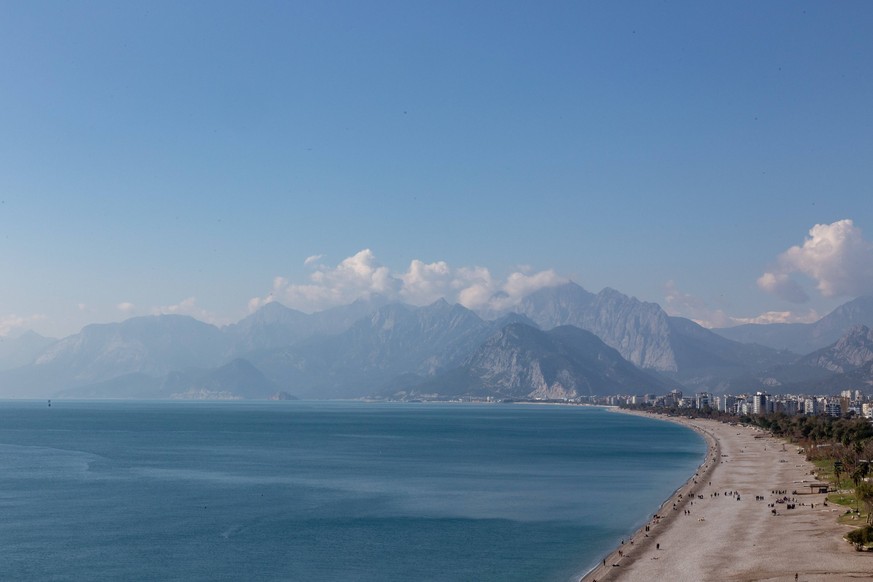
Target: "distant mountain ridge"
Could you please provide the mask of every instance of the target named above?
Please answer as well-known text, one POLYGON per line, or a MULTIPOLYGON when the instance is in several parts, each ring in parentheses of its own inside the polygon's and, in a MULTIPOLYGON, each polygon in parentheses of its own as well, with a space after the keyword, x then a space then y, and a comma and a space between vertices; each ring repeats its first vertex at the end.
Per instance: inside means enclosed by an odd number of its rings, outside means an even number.
POLYGON ((57 341, 56 339, 44 337, 32 331, 26 331, 20 335, 12 337, 0 337, 0 370, 5 370, 12 369, 29 364, 35 360, 44 350, 57 341))
POLYGON ((806 354, 825 347, 835 342, 855 325, 865 325, 873 328, 873 296, 862 296, 843 304, 816 322, 812 323, 768 324, 748 324, 727 328, 714 329, 713 331, 726 338, 743 343, 755 343, 776 349, 787 350, 800 354, 806 354))
MULTIPOLYGON (((795 387, 841 374, 863 383, 869 362, 858 331, 842 340, 833 350, 802 357, 787 351, 733 341, 684 318, 668 316, 657 304, 640 301, 609 288, 593 294, 572 282, 538 290, 522 299, 517 308, 489 321, 463 306, 440 301, 421 308, 376 297, 313 314, 304 314, 273 301, 237 323, 221 328, 181 315, 137 317, 119 323, 87 325, 80 333, 56 341, 25 334, 33 350, 16 369, 0 370, 0 396, 40 397, 58 394, 81 397, 229 397, 266 398, 280 392, 310 398, 356 398, 442 382, 444 389, 455 391, 462 387, 500 394, 532 394, 541 397, 633 387, 633 374, 619 362, 612 366, 625 380, 619 381, 584 358, 592 355, 616 362, 597 341, 616 351, 619 357, 647 373, 638 383, 658 388, 682 385, 687 389, 715 392, 795 387), (499 374, 512 338, 531 349, 516 352, 516 361, 527 361, 529 369, 499 374), (489 373, 486 362, 496 367, 489 373)), ((867 297, 848 303, 808 329, 805 337, 823 337, 847 323, 866 317, 872 304, 867 297)))
POLYGON ((374 296, 366 300, 360 299, 348 305, 335 307, 319 312, 308 314, 287 307, 278 302, 268 302, 253 313, 235 324, 227 325, 223 330, 231 339, 233 352, 239 354, 257 350, 279 348, 294 344, 316 336, 325 336, 342 333, 360 319, 389 303, 386 299, 380 296, 374 296))
POLYGON ((426 378, 458 365, 496 328, 523 318, 514 314, 493 322, 485 321, 469 309, 440 300, 428 306, 416 307, 397 303, 384 306, 358 321, 343 333, 323 338, 315 338, 297 345, 252 353, 249 358, 280 386, 284 382, 290 392, 308 396, 349 397, 365 395, 392 384, 392 380, 400 376, 426 378))
POLYGON ((228 348, 227 337, 216 327, 183 315, 161 315, 132 318, 120 323, 88 325, 78 334, 63 339, 51 345, 34 360, 33 367, 52 376, 68 377, 80 381, 100 381, 122 374, 136 372, 152 375, 160 375, 175 370, 193 367, 206 368, 220 364, 228 348))

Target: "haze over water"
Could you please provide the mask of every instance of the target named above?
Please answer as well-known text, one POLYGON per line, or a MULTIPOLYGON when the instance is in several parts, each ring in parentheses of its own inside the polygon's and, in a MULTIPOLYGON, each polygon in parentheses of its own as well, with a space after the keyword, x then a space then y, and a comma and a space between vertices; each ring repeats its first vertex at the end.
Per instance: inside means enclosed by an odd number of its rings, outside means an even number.
POLYGON ((183 403, 55 401, 50 409, 44 402, 5 402, 0 405, 0 544, 4 549, 0 579, 81 579, 440 580, 571 580, 647 518, 702 460, 706 446, 695 433, 673 424, 585 407, 278 402, 183 403))

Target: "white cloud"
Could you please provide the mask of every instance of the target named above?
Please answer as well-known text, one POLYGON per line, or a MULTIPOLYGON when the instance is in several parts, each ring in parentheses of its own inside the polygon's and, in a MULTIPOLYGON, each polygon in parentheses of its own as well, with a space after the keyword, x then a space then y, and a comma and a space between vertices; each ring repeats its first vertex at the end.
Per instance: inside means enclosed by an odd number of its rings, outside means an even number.
POLYGON ((514 272, 509 275, 503 289, 509 296, 520 298, 540 289, 566 283, 567 279, 558 276, 554 270, 550 269, 529 275, 523 272, 514 272))
POLYGON ((536 273, 514 272, 503 281, 496 279, 487 268, 477 266, 453 268, 445 261, 425 262, 418 259, 412 260, 405 272, 392 273, 389 268, 379 264, 371 249, 364 249, 333 267, 315 263, 318 259, 311 257, 304 262, 316 268, 306 283, 294 283, 283 277, 275 277, 271 292, 265 296, 251 299, 248 307, 252 311, 273 300, 278 300, 290 307, 311 312, 376 296, 380 296, 417 305, 427 305, 442 297, 452 303, 457 302, 471 309, 498 310, 517 304, 522 297, 538 289, 559 284, 567 281, 551 270, 536 273))
POLYGON ((195 297, 190 297, 173 305, 156 307, 151 310, 154 315, 167 314, 183 314, 190 315, 197 309, 195 297))
POLYGON ((767 292, 775 295, 785 300, 796 303, 802 303, 809 300, 809 296, 803 289, 798 282, 791 278, 785 273, 780 273, 766 272, 756 280, 758 287, 767 292))
POLYGON ((757 324, 786 323, 811 323, 821 319, 821 315, 812 309, 803 312, 783 311, 769 311, 753 317, 735 317, 731 318, 734 325, 750 323, 757 324))
POLYGON ((427 264, 415 258, 411 263, 407 272, 398 276, 402 283, 399 295, 405 300, 414 304, 428 304, 452 293, 452 286, 454 278, 452 271, 446 262, 442 261, 427 264))
POLYGON ((797 273, 813 279, 820 294, 826 297, 843 296, 856 296, 873 293, 873 243, 864 239, 861 229, 855 226, 852 220, 845 219, 829 224, 817 224, 811 228, 802 245, 791 247, 780 255, 775 269, 762 275, 757 281, 760 288, 790 301, 799 302, 808 300, 808 296, 790 275, 797 273))
POLYGON ((458 279, 453 285, 457 290, 457 302, 470 309, 486 309, 497 291, 497 285, 488 269, 483 267, 463 267, 458 270, 458 279))
POLYGON ((186 315, 207 323, 219 326, 231 323, 229 319, 219 317, 199 306, 195 297, 189 297, 174 305, 154 307, 150 312, 154 315, 162 315, 171 314, 186 315))
POLYGON ((120 311, 126 314, 132 314, 136 309, 134 304, 129 302, 122 302, 115 307, 120 311))
POLYGON ((733 318, 720 309, 711 308, 701 299, 693 295, 681 291, 673 280, 668 280, 664 287, 665 302, 663 308, 669 315, 688 318, 702 326, 709 328, 726 327, 734 324, 733 318))
POLYGON ((720 309, 712 308, 703 300, 693 295, 681 291, 674 281, 670 280, 665 285, 665 303, 664 308, 668 315, 686 317, 707 328, 716 328, 729 327, 749 323, 765 324, 770 323, 807 323, 817 321, 821 317, 815 310, 797 311, 768 311, 755 316, 747 317, 733 316, 720 309))
POLYGON ((489 312, 498 312, 509 309, 518 305, 524 297, 540 289, 566 283, 567 279, 559 276, 551 269, 530 275, 517 271, 509 274, 506 279, 502 281, 494 277, 487 268, 482 267, 458 268, 457 278, 453 286, 457 289, 457 302, 471 309, 489 312))
POLYGON ((310 282, 302 284, 293 283, 284 277, 274 278, 272 293, 259 301, 266 303, 270 298, 278 299, 295 308, 314 311, 337 305, 348 303, 360 298, 365 298, 375 295, 395 296, 402 282, 390 275, 388 268, 378 264, 372 251, 365 249, 343 260, 334 268, 318 264, 315 271, 310 275, 310 282))
POLYGON ((251 298, 248 302, 247 307, 249 312, 252 313, 256 311, 261 307, 266 304, 272 302, 272 297, 269 296, 265 298, 257 297, 251 298))
POLYGON ((318 255, 314 255, 307 257, 304 261, 304 265, 306 266, 310 266, 316 263, 321 259, 322 259, 324 255, 322 254, 316 254, 318 255))

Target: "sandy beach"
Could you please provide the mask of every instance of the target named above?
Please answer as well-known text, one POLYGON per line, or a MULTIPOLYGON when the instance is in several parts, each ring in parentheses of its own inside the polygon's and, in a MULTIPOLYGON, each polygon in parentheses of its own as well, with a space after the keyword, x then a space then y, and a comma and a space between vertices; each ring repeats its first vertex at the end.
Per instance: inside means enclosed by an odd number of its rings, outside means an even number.
POLYGON ((873 553, 857 552, 841 537, 852 528, 837 523, 837 517, 847 508, 832 504, 824 506, 825 494, 810 493, 809 483, 815 482, 813 467, 795 447, 762 431, 709 420, 670 418, 702 433, 709 444, 708 456, 695 475, 654 513, 656 517, 608 556, 603 563, 583 578, 584 582, 627 581, 792 581, 831 581, 873 579, 873 553))

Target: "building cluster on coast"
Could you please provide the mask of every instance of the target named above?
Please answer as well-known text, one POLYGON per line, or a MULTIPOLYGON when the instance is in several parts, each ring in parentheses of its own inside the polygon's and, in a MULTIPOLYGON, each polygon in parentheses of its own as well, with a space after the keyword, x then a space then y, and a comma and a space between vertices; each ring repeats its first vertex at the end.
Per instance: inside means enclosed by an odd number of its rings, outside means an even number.
POLYGON ((819 395, 774 394, 758 391, 752 394, 726 395, 716 395, 706 392, 699 392, 692 395, 685 395, 678 389, 664 395, 645 394, 641 396, 621 395, 585 398, 588 403, 621 406, 649 406, 663 408, 710 410, 741 416, 761 415, 773 413, 783 413, 787 415, 821 415, 839 417, 850 415, 869 418, 873 422, 873 394, 865 394, 858 390, 843 390, 839 396, 819 395))

